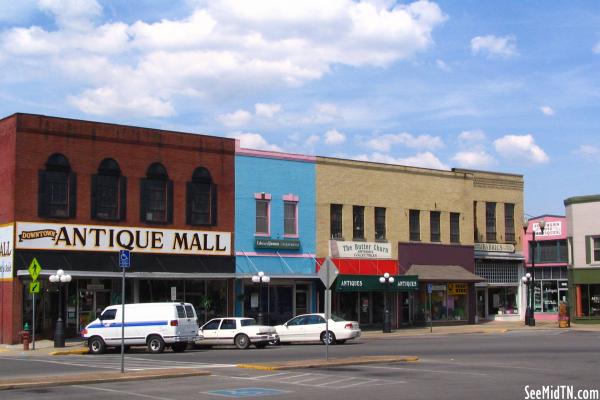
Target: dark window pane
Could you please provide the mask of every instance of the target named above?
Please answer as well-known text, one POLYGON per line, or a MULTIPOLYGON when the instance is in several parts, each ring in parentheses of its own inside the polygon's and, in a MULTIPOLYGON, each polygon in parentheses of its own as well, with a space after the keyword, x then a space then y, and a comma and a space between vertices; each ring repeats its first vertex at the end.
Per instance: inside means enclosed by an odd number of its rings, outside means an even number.
POLYGON ((194 311, 193 307, 190 305, 186 305, 185 308, 187 318, 195 318, 194 311))
POLYGON ((342 205, 338 204, 330 204, 330 231, 332 239, 342 239, 342 205))
POLYGON ((178 305, 177 307, 176 305, 177 314, 178 318, 186 318, 186 314, 185 310, 183 306, 178 305))
POLYGON ((268 217, 268 212, 269 202, 265 200, 256 200, 256 233, 269 234, 268 217))
POLYGON ((409 210, 409 232, 411 241, 420 241, 420 210, 409 210))
POLYGON ((514 213, 514 204, 504 204, 505 212, 505 238, 506 242, 515 242, 515 236, 514 213))
POLYGON ((197 183, 193 182, 190 186, 191 194, 191 211, 191 224, 196 225, 210 225, 211 221, 211 184, 207 183, 197 183))
POLYGON ((364 206, 353 206, 353 239, 364 239, 364 206))
POLYGON ((600 261, 600 238, 594 238, 594 261, 600 261))
POLYGON ((149 222, 167 222, 167 180, 162 180, 148 179, 146 182, 144 195, 145 203, 145 220, 149 222))
POLYGON ((486 242, 496 242, 496 202, 486 202, 486 242))
POLYGON ((433 242, 440 242, 441 238, 440 233, 440 212, 438 211, 431 211, 430 214, 430 241, 433 242))
POLYGON ((450 213, 450 241, 453 243, 460 243, 460 213, 450 213))
POLYGON ((386 240, 386 208, 376 207, 375 210, 375 240, 386 240))
POLYGON ((284 202, 284 234, 289 235, 297 235, 297 202, 284 202))
POLYGON ((232 330, 236 329, 236 320, 232 319, 224 319, 221 326, 221 330, 232 330))
POLYGON ((120 195, 119 191, 120 185, 120 180, 118 176, 104 175, 98 175, 96 178, 96 186, 95 190, 96 196, 96 213, 95 217, 99 219, 114 220, 119 220, 119 203, 120 195))

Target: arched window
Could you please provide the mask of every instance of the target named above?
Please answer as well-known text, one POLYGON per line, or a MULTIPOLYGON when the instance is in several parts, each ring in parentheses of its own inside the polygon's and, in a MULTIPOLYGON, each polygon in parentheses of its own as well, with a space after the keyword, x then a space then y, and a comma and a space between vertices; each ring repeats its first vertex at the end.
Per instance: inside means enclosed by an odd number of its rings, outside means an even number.
POLYGON ((51 155, 46 163, 46 168, 39 171, 38 202, 38 216, 45 218, 74 218, 76 215, 76 174, 72 172, 70 164, 67 158, 63 154, 56 153, 51 155))
POLYGON ((192 181, 187 183, 187 223, 191 225, 216 225, 216 217, 217 213, 216 204, 216 186, 213 182, 210 172, 205 167, 197 167, 192 176, 192 181))
POLYGON ((172 223, 173 219, 173 185, 171 180, 169 180, 167 172, 164 166, 160 163, 152 163, 147 170, 146 178, 141 178, 141 186, 140 217, 143 222, 158 223, 172 223))
POLYGON ((106 158, 99 164, 98 173, 92 176, 91 207, 91 215, 92 219, 117 221, 125 219, 126 213, 126 179, 122 174, 118 163, 113 158, 106 158))

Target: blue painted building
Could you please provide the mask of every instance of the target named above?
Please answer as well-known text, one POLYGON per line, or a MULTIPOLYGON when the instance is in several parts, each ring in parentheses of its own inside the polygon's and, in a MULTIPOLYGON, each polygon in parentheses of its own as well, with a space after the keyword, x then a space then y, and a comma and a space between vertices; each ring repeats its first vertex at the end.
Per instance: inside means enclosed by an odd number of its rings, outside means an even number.
POLYGON ((283 323, 295 315, 316 311, 317 287, 315 268, 316 234, 315 158, 311 156, 252 150, 240 148, 238 143, 235 160, 235 243, 236 259, 235 312, 236 316, 258 317, 260 305, 265 323, 271 325, 283 323), (254 283, 260 271, 271 280, 267 283, 254 283))

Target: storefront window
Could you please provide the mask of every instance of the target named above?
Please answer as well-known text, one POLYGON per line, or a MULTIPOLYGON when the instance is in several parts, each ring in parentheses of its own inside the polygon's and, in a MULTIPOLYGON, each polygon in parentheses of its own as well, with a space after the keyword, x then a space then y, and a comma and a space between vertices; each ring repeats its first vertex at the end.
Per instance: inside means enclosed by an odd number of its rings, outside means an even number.
POLYGON ((431 313, 433 321, 445 320, 447 319, 446 300, 446 294, 445 285, 434 285, 434 289, 431 295, 431 313))
POLYGON ((580 316, 587 317, 600 317, 600 284, 595 284, 589 285, 585 284, 579 286, 581 290, 581 300, 580 298, 582 315, 580 316))
POLYGON ((488 289, 489 303, 489 314, 492 315, 517 314, 519 313, 518 303, 519 305, 518 296, 518 287, 491 287, 488 289))
POLYGON ((558 281, 542 281, 542 290, 543 308, 544 312, 558 312, 558 281))

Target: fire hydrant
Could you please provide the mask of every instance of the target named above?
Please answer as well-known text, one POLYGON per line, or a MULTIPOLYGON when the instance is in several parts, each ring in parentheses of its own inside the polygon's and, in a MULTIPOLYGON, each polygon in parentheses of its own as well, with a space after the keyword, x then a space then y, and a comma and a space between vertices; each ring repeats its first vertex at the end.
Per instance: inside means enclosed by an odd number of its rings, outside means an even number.
POLYGON ((30 334, 29 332, 24 330, 20 332, 22 338, 23 348, 24 351, 28 351, 29 349, 30 338, 30 334))

